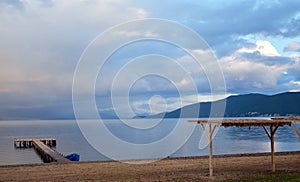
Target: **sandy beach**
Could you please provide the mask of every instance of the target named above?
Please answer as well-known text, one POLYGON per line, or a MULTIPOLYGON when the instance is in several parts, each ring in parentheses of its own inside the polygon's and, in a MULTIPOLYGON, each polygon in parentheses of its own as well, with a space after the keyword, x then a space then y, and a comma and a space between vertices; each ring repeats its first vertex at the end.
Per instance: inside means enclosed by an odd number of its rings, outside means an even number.
POLYGON ((246 179, 255 177, 259 177, 279 175, 290 175, 300 179, 300 151, 296 152, 286 152, 276 153, 275 161, 276 163, 276 172, 272 173, 269 153, 232 155, 215 156, 213 160, 214 166, 214 178, 208 177, 208 157, 198 157, 176 158, 166 159, 151 163, 145 164, 130 164, 122 162, 81 162, 64 164, 59 163, 24 165, 8 166, 0 166, 0 181, 17 181, 21 180, 32 181, 95 181, 180 181, 201 181, 216 180, 239 179, 246 179))

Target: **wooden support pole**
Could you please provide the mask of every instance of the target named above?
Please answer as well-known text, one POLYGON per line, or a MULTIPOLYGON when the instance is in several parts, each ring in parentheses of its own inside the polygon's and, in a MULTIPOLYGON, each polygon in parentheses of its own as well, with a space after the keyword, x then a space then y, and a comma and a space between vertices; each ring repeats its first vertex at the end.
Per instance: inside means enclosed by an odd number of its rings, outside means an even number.
POLYGON ((272 168, 272 172, 275 172, 275 168, 274 155, 274 137, 275 133, 278 128, 278 126, 274 127, 273 125, 270 126, 271 136, 271 156, 272 168))
POLYGON ((213 124, 209 123, 208 126, 208 132, 207 129, 203 124, 200 124, 201 128, 203 132, 203 133, 208 141, 209 145, 209 176, 212 177, 213 175, 213 148, 212 143, 213 135, 217 126, 218 125, 213 124), (213 127, 211 126, 213 125, 213 127))
POLYGON ((271 124, 270 128, 271 132, 271 158, 272 168, 272 172, 275 172, 275 168, 274 157, 274 136, 273 127, 271 124))
POLYGON ((212 159, 213 155, 212 157, 213 153, 212 148, 212 137, 213 133, 211 124, 209 124, 209 146, 210 150, 209 159, 209 174, 211 178, 213 175, 213 170, 212 159))
POLYGON ((265 131, 271 142, 270 141, 271 145, 271 160, 272 172, 275 172, 275 165, 274 158, 275 154, 274 150, 275 152, 274 147, 274 137, 275 133, 277 130, 279 126, 270 125, 270 130, 269 132, 265 126, 262 126, 265 131))

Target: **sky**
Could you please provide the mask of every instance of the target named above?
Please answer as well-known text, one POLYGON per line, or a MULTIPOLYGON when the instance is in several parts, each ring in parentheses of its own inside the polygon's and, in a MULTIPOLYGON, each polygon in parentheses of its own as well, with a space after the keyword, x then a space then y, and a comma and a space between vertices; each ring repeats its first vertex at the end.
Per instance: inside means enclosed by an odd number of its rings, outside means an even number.
MULTIPOLYGON (((72 1, 64 0, 0 0, 0 119, 69 119, 74 117, 72 95, 73 82, 77 67, 84 52, 93 41, 106 31, 122 23, 148 18, 168 20, 175 22, 197 33, 207 44, 215 55, 226 85, 226 92, 219 95, 211 92, 210 83, 203 66, 196 65, 192 58, 176 46, 161 41, 147 40, 132 43, 117 50, 108 58, 99 73, 95 85, 95 96, 96 106, 102 118, 113 117, 115 112, 122 117, 133 117, 134 115, 153 114, 165 111, 170 111, 182 106, 202 101, 208 101, 220 99, 230 95, 256 93, 271 95, 283 92, 291 92, 300 91, 300 1, 294 0, 264 0, 251 1, 247 0, 227 1, 221 0, 211 1, 183 0, 149 1, 117 0, 77 0, 72 1), (153 74, 145 75, 132 82, 131 73, 141 72, 165 72, 169 77, 164 77, 153 74), (197 89, 197 93, 189 93, 190 83, 190 78, 197 89), (177 64, 188 74, 182 74, 176 71, 177 64), (132 66, 131 71, 123 71, 126 66, 132 66), (115 105, 111 102, 113 93, 115 105), (182 93, 178 92, 179 87, 183 89, 182 93), (139 60, 132 61, 139 58, 141 62, 137 64, 139 60), (154 55, 144 57, 140 57, 144 55, 154 55)), ((142 34, 151 37, 156 37, 153 33, 137 28, 134 32, 119 32, 125 37, 134 37, 142 34)), ((160 29, 165 28, 165 33, 183 39, 183 35, 162 26, 156 25, 160 29)), ((207 52, 190 46, 189 51, 203 57, 207 56, 207 52)), ((84 96, 86 86, 82 84, 80 92, 84 96)), ((115 39, 106 38, 108 42, 114 43, 115 39)))

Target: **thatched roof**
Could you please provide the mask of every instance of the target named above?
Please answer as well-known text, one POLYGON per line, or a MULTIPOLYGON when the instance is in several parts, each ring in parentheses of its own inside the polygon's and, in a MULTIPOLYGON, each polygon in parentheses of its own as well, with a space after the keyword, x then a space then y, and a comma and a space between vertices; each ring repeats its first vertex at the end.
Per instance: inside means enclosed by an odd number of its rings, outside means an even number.
POLYGON ((294 117, 284 117, 282 118, 271 118, 272 120, 276 120, 279 121, 277 120, 283 121, 281 120, 288 121, 295 121, 300 122, 300 118, 294 117))
POLYGON ((300 118, 272 118, 270 119, 224 119, 220 120, 216 119, 206 120, 191 120, 188 122, 194 122, 198 124, 214 124, 226 127, 233 126, 241 127, 258 126, 281 126, 288 125, 290 126, 293 121, 295 121, 300 122, 300 118))

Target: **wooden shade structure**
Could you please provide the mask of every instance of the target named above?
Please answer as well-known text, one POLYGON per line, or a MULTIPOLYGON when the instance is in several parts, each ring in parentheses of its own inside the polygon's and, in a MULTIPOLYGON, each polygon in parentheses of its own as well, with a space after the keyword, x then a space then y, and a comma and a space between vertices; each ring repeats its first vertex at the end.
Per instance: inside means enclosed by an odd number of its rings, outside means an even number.
POLYGON ((190 120, 189 122, 200 124, 201 127, 203 131, 203 133, 209 142, 209 147, 210 151, 209 158, 209 175, 213 177, 213 170, 212 159, 213 155, 212 146, 212 140, 214 132, 217 126, 222 126, 227 127, 234 126, 238 127, 242 127, 261 126, 265 131, 271 142, 271 156, 272 172, 275 172, 274 153, 274 135, 278 128, 279 127, 286 125, 290 126, 295 130, 296 134, 300 137, 300 133, 297 128, 294 124, 293 122, 300 122, 300 118, 273 118, 269 119, 227 119, 217 120, 219 119, 213 120, 190 120), (267 127, 271 128, 268 131, 267 127), (208 127, 207 129, 205 126, 206 124, 208 127))

